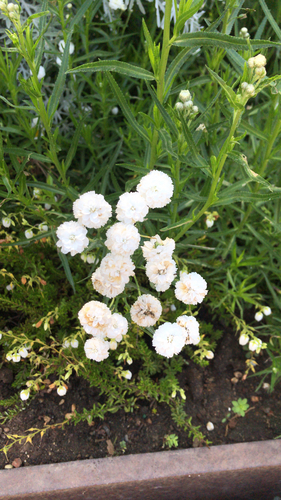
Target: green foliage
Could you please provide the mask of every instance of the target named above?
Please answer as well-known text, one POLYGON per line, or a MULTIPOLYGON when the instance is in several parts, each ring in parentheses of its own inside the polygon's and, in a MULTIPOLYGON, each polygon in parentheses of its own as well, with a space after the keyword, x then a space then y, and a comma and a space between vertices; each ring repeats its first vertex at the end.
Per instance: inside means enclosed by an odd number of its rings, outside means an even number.
POLYGON ((235 414, 236 413, 242 417, 244 417, 247 410, 248 410, 249 406, 249 405, 246 398, 244 399, 239 398, 237 401, 232 401, 232 410, 235 414))

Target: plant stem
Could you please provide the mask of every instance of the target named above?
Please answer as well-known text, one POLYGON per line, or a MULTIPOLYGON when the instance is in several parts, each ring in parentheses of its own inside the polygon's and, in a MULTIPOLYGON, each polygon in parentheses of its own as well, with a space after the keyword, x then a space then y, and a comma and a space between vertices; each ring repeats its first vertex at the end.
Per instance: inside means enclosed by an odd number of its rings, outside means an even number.
MULTIPOLYGON (((163 40, 162 47, 161 56, 159 68, 159 74, 157 78, 157 98, 162 105, 164 95, 165 75, 167 63, 171 45, 170 42, 170 24, 171 12, 173 0, 166 0, 164 26, 163 40)), ((157 151, 158 136, 158 132, 156 128, 154 128, 153 133, 151 144, 151 150, 149 167, 150 171, 154 166, 156 161, 157 151)), ((156 126, 159 127, 160 118, 158 109, 156 109, 155 116, 156 126)))
POLYGON ((233 122, 227 139, 224 143, 221 149, 217 159, 217 166, 215 174, 213 179, 208 197, 204 205, 194 218, 184 225, 182 229, 174 239, 178 241, 195 222, 205 213, 208 208, 212 205, 216 189, 219 182, 222 169, 227 158, 228 154, 233 148, 232 141, 235 132, 237 127, 240 120, 241 115, 244 110, 238 110, 234 111, 233 122))

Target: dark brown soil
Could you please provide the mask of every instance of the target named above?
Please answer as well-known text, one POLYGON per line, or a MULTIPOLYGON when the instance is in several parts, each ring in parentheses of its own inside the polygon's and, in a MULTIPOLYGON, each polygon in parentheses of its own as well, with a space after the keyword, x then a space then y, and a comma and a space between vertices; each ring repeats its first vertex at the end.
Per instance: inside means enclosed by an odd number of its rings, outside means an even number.
MULTIPOLYGON (((187 397, 185 408, 188 415, 192 416, 192 425, 201 426, 201 430, 214 445, 273 439, 281 434, 281 394, 278 386, 272 394, 262 388, 256 392, 260 377, 252 377, 234 384, 231 380, 236 372, 245 373, 245 355, 234 335, 225 334, 218 348, 214 359, 207 368, 201 368, 191 362, 179 376, 181 386, 185 389, 187 397), (250 408, 245 417, 238 417, 225 423, 221 423, 235 399, 247 397, 250 408), (214 425, 214 431, 207 431, 206 425, 210 420, 214 425)), ((75 426, 71 423, 63 428, 50 428, 42 438, 38 435, 34 438, 32 444, 15 444, 8 453, 8 461, 2 452, 0 459, 0 469, 18 457, 23 461, 23 466, 71 461, 80 459, 105 457, 114 454, 128 454, 143 453, 162 450, 165 434, 174 434, 178 436, 179 448, 188 448, 203 443, 193 443, 188 434, 176 426, 172 420, 169 408, 165 405, 150 406, 141 401, 134 413, 120 412, 106 416, 104 420, 96 420, 91 427, 84 421, 75 426), (122 448, 122 441, 126 443, 126 449, 122 448)), ((67 395, 62 398, 58 396, 55 390, 38 395, 27 408, 0 427, 0 449, 9 442, 6 435, 11 434, 23 435, 28 428, 43 428, 46 422, 48 425, 63 422, 66 414, 71 412, 74 404, 77 412, 82 412, 84 407, 90 409, 95 401, 99 400, 97 389, 89 387, 85 380, 72 378, 67 395)), ((0 399, 8 398, 13 392, 9 381, 2 377, 5 381, 0 382, 0 399)), ((257 358, 260 370, 267 366, 267 357, 266 353, 257 358)))

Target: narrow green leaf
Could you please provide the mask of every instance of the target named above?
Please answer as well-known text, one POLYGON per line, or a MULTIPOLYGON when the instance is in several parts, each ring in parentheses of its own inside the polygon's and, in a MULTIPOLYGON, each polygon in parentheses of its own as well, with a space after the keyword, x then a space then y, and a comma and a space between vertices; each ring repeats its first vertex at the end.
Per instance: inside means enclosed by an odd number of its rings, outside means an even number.
POLYGON ((148 135, 146 131, 142 126, 138 124, 132 113, 126 100, 120 88, 114 78, 110 73, 106 73, 106 76, 114 94, 119 103, 119 104, 122 109, 123 113, 130 124, 138 134, 150 144, 150 140, 148 135))
POLYGON ((79 22, 83 17, 86 12, 91 5, 92 7, 92 15, 93 17, 99 8, 101 3, 101 0, 95 0, 93 3, 93 0, 85 0, 83 4, 81 6, 72 20, 70 24, 70 29, 72 30, 76 24, 80 23, 79 22))
POLYGON ((263 10, 265 15, 269 22, 271 26, 280 40, 281 40, 281 31, 279 27, 271 13, 265 1, 263 0, 259 0, 259 2, 263 10))
POLYGON ((235 109, 244 109, 244 107, 238 102, 237 101, 237 97, 235 93, 232 89, 232 88, 227 85, 222 78, 218 77, 220 76, 212 70, 206 66, 211 75, 219 84, 224 91, 228 100, 235 109))
POLYGON ((166 129, 161 128, 158 132, 160 138, 162 142, 164 150, 173 157, 173 158, 178 159, 178 155, 173 151, 172 141, 170 136, 166 129))
POLYGON ((79 123, 76 129, 73 137, 71 143, 71 145, 66 158, 64 167, 65 173, 66 173, 71 164, 72 161, 75 155, 78 145, 79 140, 81 136, 81 132, 84 125, 84 120, 86 119, 82 119, 79 123))
MULTIPOLYGON (((242 38, 231 36, 226 34, 209 32, 201 32, 189 33, 183 34, 176 39, 173 44, 177 46, 188 47, 200 47, 205 46, 209 47, 213 46, 228 49, 242 50, 248 48, 248 44, 246 40, 242 38)), ((266 40, 255 40, 249 40, 253 49, 265 48, 275 46, 280 46, 281 42, 274 42, 266 40)))
POLYGON ((191 48, 186 48, 188 49, 183 49, 175 58, 168 68, 165 75, 165 95, 167 91, 168 91, 172 84, 174 79, 178 75, 179 71, 183 65, 186 61, 191 52, 191 48))
POLYGON ((34 19, 40 18, 44 16, 46 16, 50 14, 50 12, 46 10, 47 11, 43 11, 33 14, 27 18, 26 22, 23 24, 22 28, 23 30, 28 26, 31 24, 34 19))
POLYGON ((189 147, 190 151, 194 156, 198 165, 204 168, 206 167, 206 162, 202 156, 198 153, 197 147, 192 135, 185 120, 181 115, 180 118, 182 125, 184 136, 189 147))
POLYGON ((60 68, 53 90, 49 101, 47 111, 51 122, 52 118, 58 106, 64 87, 66 76, 65 74, 68 66, 69 50, 70 43, 72 34, 72 29, 68 35, 66 40, 64 52, 62 56, 62 62, 60 68))
POLYGON ((200 0, 196 2, 192 2, 192 7, 190 8, 185 12, 180 15, 177 20, 174 27, 174 33, 175 35, 180 32, 184 25, 186 21, 192 17, 193 15, 197 13, 200 8, 201 8, 205 0, 200 0))
POLYGON ((147 81, 146 83, 147 87, 150 94, 155 104, 159 110, 166 124, 169 128, 173 135, 178 136, 179 132, 175 124, 170 116, 158 99, 155 92, 148 83, 147 81))
POLYGON ((66 194, 66 191, 56 186, 52 186, 48 184, 41 182, 27 182, 27 186, 35 188, 33 187, 35 187, 45 191, 51 192, 55 194, 59 194, 64 195, 66 194))
POLYGON ((267 188, 272 192, 275 191, 275 192, 279 192, 281 197, 281 188, 276 187, 270 184, 267 180, 262 177, 257 173, 255 171, 251 170, 248 164, 246 156, 238 152, 234 151, 232 151, 229 155, 229 157, 233 159, 235 161, 242 166, 247 176, 248 177, 253 181, 257 182, 261 184, 267 188))
POLYGON ((31 106, 18 106, 14 105, 8 101, 5 97, 1 96, 0 95, 0 99, 4 101, 5 103, 14 108, 18 109, 31 110, 36 111, 35 107, 31 106))
POLYGON ((69 282, 73 289, 74 293, 76 293, 75 286, 71 271, 69 265, 68 259, 67 259, 66 255, 59 251, 58 253, 64 269, 65 273, 66 276, 69 282))
POLYGON ((24 148, 19 148, 15 147, 11 148, 8 147, 3 149, 5 153, 10 155, 11 154, 19 156, 22 156, 35 159, 36 160, 47 163, 51 163, 51 160, 47 157, 43 155, 29 151, 22 149, 24 148))
POLYGON ((154 77, 152 73, 140 67, 136 66, 123 62, 115 60, 106 60, 104 61, 100 61, 88 63, 77 67, 66 72, 69 73, 90 72, 109 71, 113 71, 130 77, 147 80, 154 80, 154 77))

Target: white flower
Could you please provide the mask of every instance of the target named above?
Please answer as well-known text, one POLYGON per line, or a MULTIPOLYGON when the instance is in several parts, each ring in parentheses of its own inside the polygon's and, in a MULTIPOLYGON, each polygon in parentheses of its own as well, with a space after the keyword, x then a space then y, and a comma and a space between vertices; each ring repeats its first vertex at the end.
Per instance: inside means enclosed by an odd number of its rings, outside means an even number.
POLYGON ((256 339, 250 341, 248 346, 250 351, 257 351, 255 352, 259 353, 262 347, 262 340, 258 338, 254 338, 256 339))
POLYGON ((28 355, 28 351, 25 347, 21 347, 18 352, 18 353, 22 358, 26 358, 28 355))
POLYGON ((170 203, 174 188, 171 178, 165 173, 160 171, 152 170, 151 172, 142 178, 136 188, 138 192, 145 200, 149 208, 161 208, 165 206, 170 203))
POLYGON ((167 322, 160 326, 154 333, 152 343, 155 348, 157 353, 163 356, 170 358, 175 354, 179 354, 185 344, 186 333, 184 328, 181 327, 175 323, 171 323, 167 322))
MULTIPOLYGON (((44 68, 45 67, 41 66, 40 65, 39 70, 37 76, 39 81, 40 80, 45 77, 46 73, 44 68)), ((32 76, 32 72, 30 69, 30 73, 32 76)))
POLYGON ((209 350, 208 352, 207 350, 206 358, 210 360, 214 358, 214 353, 213 352, 209 350))
POLYGON ((110 227, 106 234, 107 238, 105 242, 105 246, 110 250, 112 254, 120 254, 126 256, 130 256, 138 248, 140 240, 140 236, 138 231, 136 227, 131 224, 126 224, 122 222, 119 222, 110 227))
POLYGON ((175 248, 175 242, 173 239, 169 238, 162 240, 159 235, 155 235, 154 237, 144 243, 142 247, 143 256, 147 261, 151 261, 158 257, 158 256, 171 258, 173 252, 175 248))
POLYGON ((71 346, 74 348, 78 348, 79 344, 78 340, 76 339, 72 339, 71 342, 71 346))
POLYGON ((173 304, 171 304, 170 309, 172 312, 175 312, 177 309, 175 305, 173 304))
POLYGON ((2 225, 7 228, 9 228, 10 227, 12 222, 11 218, 7 217, 3 217, 2 220, 2 225))
POLYGON ((97 229, 105 225, 110 217, 112 212, 110 204, 105 201, 104 197, 100 194, 96 194, 95 191, 90 191, 82 195, 74 202, 73 207, 73 211, 75 218, 77 218, 80 224, 82 224, 88 228, 93 228, 97 229))
POLYGON ((20 362, 21 358, 22 357, 18 354, 14 354, 12 357, 12 360, 15 362, 20 362))
POLYGON ((183 103, 190 100, 191 99, 191 95, 189 91, 190 90, 182 90, 179 95, 179 98, 183 103))
POLYGON ((121 341, 123 336, 127 334, 128 328, 128 324, 127 319, 120 314, 118 313, 114 313, 111 317, 111 321, 107 329, 106 333, 106 337, 111 338, 109 339, 114 339, 118 342, 121 341))
POLYGON ((195 317, 191 316, 183 315, 177 318, 177 324, 185 329, 186 333, 186 337, 185 344, 193 344, 195 345, 199 343, 200 339, 199 328, 199 324, 195 317))
POLYGON ((46 210, 50 210, 51 209, 51 205, 47 203, 46 204, 45 202, 44 207, 46 210))
POLYGON ((120 196, 119 200, 116 207, 116 219, 127 224, 133 224, 137 222, 143 222, 145 217, 148 212, 148 207, 143 197, 138 193, 128 193, 126 192, 120 196))
POLYGON ((122 373, 123 377, 124 377, 129 380, 132 378, 132 372, 129 370, 125 370, 127 371, 122 371, 122 373))
POLYGON ((239 338, 239 344, 243 346, 244 345, 246 345, 249 341, 249 336, 245 334, 241 334, 239 338))
POLYGON ((214 430, 214 425, 213 423, 209 421, 206 425, 207 430, 210 431, 214 430))
POLYGON ((56 62, 60 67, 62 63, 62 59, 59 57, 56 58, 56 62))
POLYGON ((6 288, 8 291, 12 291, 14 287, 13 283, 10 283, 10 284, 6 286, 6 288))
POLYGON ((57 394, 60 396, 64 396, 66 394, 67 390, 65 386, 59 386, 57 389, 57 394))
POLYGON ((103 341, 105 340, 95 337, 92 338, 87 340, 84 346, 85 353, 87 358, 92 359, 98 362, 99 362, 105 359, 109 356, 109 352, 110 344, 108 341, 103 341))
POLYGON ((95 260, 97 260, 95 256, 93 255, 87 255, 86 261, 88 262, 86 263, 93 264, 97 261, 95 260))
POLYGON ((160 257, 156 258, 152 261, 148 261, 146 265, 146 272, 147 276, 152 283, 155 284, 155 287, 158 292, 163 292, 167 290, 170 286, 175 277, 176 272, 177 268, 174 260, 170 258, 164 258, 160 257))
POLYGON ((190 304, 195 305, 202 302, 204 298, 208 293, 206 280, 204 280, 202 276, 195 272, 190 273, 182 272, 180 274, 180 280, 176 284, 175 294, 176 298, 186 304, 190 304))
POLYGON ((8 353, 6 356, 7 361, 11 361, 13 359, 12 355, 8 353))
POLYGON ((270 315, 272 312, 270 307, 268 306, 266 306, 262 309, 262 313, 266 316, 270 315))
MULTIPOLYGON (((60 52, 63 53, 65 49, 65 41, 63 40, 61 40, 58 45, 59 49, 60 52)), ((71 41, 70 43, 69 48, 69 52, 70 56, 74 52, 75 48, 74 44, 71 41)))
POLYGON ((63 254, 70 252, 72 257, 78 253, 82 253, 84 249, 88 246, 90 240, 86 237, 87 229, 77 222, 73 221, 68 221, 70 222, 65 222, 58 227, 56 234, 58 238, 57 245, 61 250, 63 254))
POLYGON ((24 234, 26 235, 24 236, 28 239, 32 238, 34 235, 32 229, 27 229, 24 234))
POLYGON ((62 345, 63 348, 69 348, 70 346, 70 342, 67 340, 65 340, 62 345))
POLYGON ((111 111, 113 115, 117 115, 119 113, 119 109, 116 105, 115 107, 113 107, 111 111))
POLYGON ((129 282, 130 276, 134 276, 134 270, 135 266, 130 257, 122 256, 117 254, 115 255, 109 253, 102 259, 100 267, 92 274, 92 281, 94 289, 103 295, 109 298, 113 298, 123 292, 125 285, 129 282))
POLYGON ((91 301, 86 303, 78 313, 78 317, 81 324, 86 332, 92 335, 98 336, 102 338, 106 336, 106 328, 110 325, 111 321, 111 312, 109 308, 104 304, 98 301, 91 301))
POLYGON ((270 386, 270 384, 265 382, 264 382, 262 386, 263 389, 268 390, 269 390, 270 386))
POLYGON ((154 325, 159 319, 162 313, 162 307, 160 301, 156 298, 149 294, 142 294, 132 306, 130 312, 133 323, 134 321, 137 325, 145 327, 154 325))
POLYGON ((263 319, 263 313, 260 311, 258 311, 255 315, 255 320, 259 322, 260 321, 263 319))
POLYGON ((30 393, 29 389, 24 389, 26 390, 22 390, 20 393, 20 397, 22 401, 24 401, 28 399, 30 395, 30 393))
POLYGON ((42 223, 41 222, 38 226, 38 228, 40 232, 44 232, 48 231, 48 226, 46 224, 42 223))

